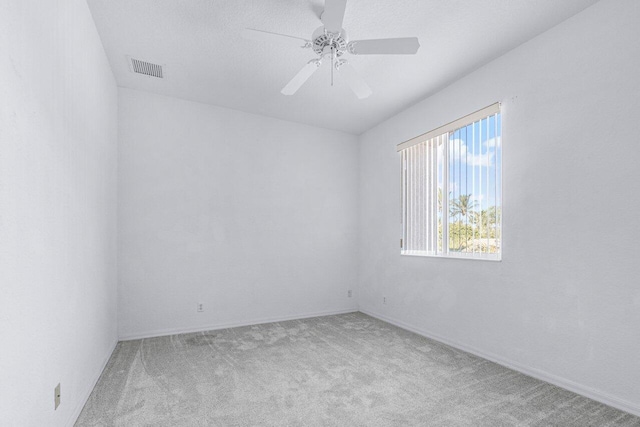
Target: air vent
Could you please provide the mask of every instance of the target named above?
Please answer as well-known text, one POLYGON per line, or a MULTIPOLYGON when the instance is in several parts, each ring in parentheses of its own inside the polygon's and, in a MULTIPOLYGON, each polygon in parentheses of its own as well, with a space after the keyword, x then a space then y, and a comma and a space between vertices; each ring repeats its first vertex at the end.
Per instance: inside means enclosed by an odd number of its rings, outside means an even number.
POLYGON ((130 68, 132 72, 158 78, 164 78, 162 65, 155 64, 129 57, 128 56, 129 64, 130 68))

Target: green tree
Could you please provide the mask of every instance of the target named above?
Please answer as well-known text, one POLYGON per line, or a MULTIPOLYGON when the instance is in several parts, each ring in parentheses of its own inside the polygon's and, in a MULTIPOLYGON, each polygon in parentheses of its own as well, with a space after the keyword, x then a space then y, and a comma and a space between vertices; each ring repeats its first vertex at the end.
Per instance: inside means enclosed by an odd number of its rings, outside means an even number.
POLYGON ((475 233, 477 238, 495 238, 497 225, 501 214, 500 209, 492 206, 485 210, 472 212, 470 216, 472 224, 475 226, 475 233))
POLYGON ((449 223, 449 246, 450 250, 457 251, 463 250, 467 245, 473 234, 473 226, 470 224, 466 224, 462 222, 449 223))

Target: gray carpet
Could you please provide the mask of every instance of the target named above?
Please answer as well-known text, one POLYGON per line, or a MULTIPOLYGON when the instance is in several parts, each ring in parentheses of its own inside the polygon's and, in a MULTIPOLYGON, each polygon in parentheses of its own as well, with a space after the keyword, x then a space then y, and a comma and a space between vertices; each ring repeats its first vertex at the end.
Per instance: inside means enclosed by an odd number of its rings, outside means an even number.
POLYGON ((360 313, 349 314, 123 342, 119 343, 75 426, 439 426, 640 426, 640 419, 607 406, 469 354, 393 326, 360 313))

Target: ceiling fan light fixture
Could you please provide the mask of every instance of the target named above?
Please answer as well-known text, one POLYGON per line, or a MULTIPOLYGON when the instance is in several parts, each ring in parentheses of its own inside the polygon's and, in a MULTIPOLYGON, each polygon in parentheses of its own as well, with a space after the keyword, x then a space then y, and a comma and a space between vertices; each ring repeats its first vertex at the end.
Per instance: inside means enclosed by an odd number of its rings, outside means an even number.
POLYGON ((337 59, 348 53, 354 55, 383 54, 416 54, 420 46, 418 39, 414 37, 349 41, 346 32, 342 27, 347 0, 325 0, 325 8, 320 18, 323 25, 314 31, 310 41, 302 38, 259 30, 247 29, 242 33, 247 39, 289 44, 305 48, 310 48, 320 57, 308 62, 281 91, 284 95, 293 95, 315 72, 321 66, 323 58, 329 56, 331 60, 331 85, 333 85, 333 70, 339 71, 357 97, 361 100, 371 95, 372 91, 363 79, 351 66, 345 59, 337 59))

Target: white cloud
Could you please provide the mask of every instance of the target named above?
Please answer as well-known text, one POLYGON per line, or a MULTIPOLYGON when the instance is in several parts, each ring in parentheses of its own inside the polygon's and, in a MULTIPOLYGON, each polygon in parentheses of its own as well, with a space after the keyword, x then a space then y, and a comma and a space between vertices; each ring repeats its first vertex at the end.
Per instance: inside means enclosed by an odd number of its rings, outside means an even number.
MULTIPOLYGON (((470 166, 478 166, 485 167, 488 165, 494 165, 495 154, 494 150, 484 150, 484 153, 480 153, 476 154, 469 152, 467 145, 462 140, 456 139, 451 141, 449 148, 450 148, 450 158, 455 161, 459 161, 470 166)), ((492 144, 493 140, 491 140, 492 144)))
POLYGON ((481 146, 485 149, 495 150, 495 147, 501 148, 501 138, 500 136, 496 139, 497 138, 492 138, 487 141, 483 142, 481 146))

